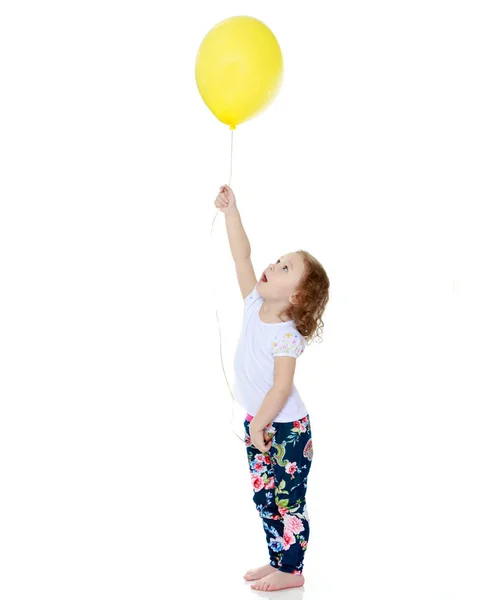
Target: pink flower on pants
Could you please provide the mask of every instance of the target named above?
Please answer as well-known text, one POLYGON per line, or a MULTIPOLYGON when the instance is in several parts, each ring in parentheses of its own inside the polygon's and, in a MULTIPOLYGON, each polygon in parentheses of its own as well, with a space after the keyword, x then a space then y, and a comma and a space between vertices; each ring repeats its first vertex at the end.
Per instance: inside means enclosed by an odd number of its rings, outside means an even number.
POLYGON ((291 515, 285 515, 283 519, 284 519, 284 528, 289 530, 295 534, 302 532, 305 529, 301 521, 298 517, 291 515))
POLYGON ((284 529, 283 537, 282 539, 284 540, 283 545, 285 550, 288 550, 291 545, 295 543, 296 543, 296 539, 294 535, 291 530, 287 529, 286 530, 286 525, 284 529))
POLYGON ((308 424, 303 421, 305 420, 296 420, 298 421, 294 421, 294 429, 297 429, 302 433, 306 432, 306 425, 308 424))
POLYGON ((255 473, 261 473, 265 472, 267 468, 265 464, 260 461, 254 461, 252 464, 252 468, 255 473))
POLYGON ((256 492, 264 488, 264 482, 262 478, 262 477, 252 473, 251 476, 251 480, 253 487, 255 491, 256 492))
POLYGON ((288 461, 285 468, 286 472, 291 475, 294 475, 297 469, 297 463, 295 462, 292 463, 288 461))
POLYGON ((275 487, 275 482, 274 477, 270 477, 267 481, 266 486, 265 484, 265 489, 269 490, 270 489, 274 489, 275 487))

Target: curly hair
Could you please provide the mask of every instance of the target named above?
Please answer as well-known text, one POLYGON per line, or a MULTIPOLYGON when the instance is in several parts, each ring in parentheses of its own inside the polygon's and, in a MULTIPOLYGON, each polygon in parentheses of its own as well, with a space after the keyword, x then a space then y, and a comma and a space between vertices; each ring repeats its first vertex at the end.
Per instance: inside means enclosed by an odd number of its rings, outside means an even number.
POLYGON ((293 319, 297 329, 307 342, 314 340, 318 340, 322 341, 319 331, 324 327, 322 317, 329 299, 329 290, 330 282, 325 270, 319 261, 308 252, 304 250, 295 251, 302 256, 304 261, 305 271, 296 289, 295 294, 298 301, 294 304, 290 303, 289 307, 280 313, 280 315, 286 314, 289 319, 293 319))

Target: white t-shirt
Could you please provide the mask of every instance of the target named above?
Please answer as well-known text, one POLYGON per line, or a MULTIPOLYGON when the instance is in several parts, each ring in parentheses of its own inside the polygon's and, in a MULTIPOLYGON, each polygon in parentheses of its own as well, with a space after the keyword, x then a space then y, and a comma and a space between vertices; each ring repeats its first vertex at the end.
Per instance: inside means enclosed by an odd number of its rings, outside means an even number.
MULTIPOLYGON (((244 300, 244 312, 242 329, 234 359, 235 381, 233 393, 234 399, 254 417, 257 413, 266 395, 273 385, 274 381, 274 356, 287 356, 300 357, 306 345, 306 339, 297 331, 293 320, 280 323, 265 323, 260 319, 259 311, 264 299, 257 290, 257 283, 253 290, 244 300)), ((308 411, 293 382, 292 390, 282 409, 272 420, 278 422, 289 422, 300 419, 307 415, 308 411)))

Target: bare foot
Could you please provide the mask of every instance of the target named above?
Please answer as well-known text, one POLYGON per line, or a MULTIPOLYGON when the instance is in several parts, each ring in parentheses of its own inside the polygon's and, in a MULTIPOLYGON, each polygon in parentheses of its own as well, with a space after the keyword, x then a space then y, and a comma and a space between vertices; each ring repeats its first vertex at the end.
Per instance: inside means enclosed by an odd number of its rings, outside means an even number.
POLYGON ((264 577, 259 581, 251 586, 252 589, 264 591, 270 591, 302 586, 304 583, 304 578, 303 574, 295 575, 277 570, 276 571, 264 577))
POLYGON ((269 564, 260 567, 255 569, 249 569, 243 577, 247 580, 254 580, 261 579, 266 576, 278 570, 269 564))

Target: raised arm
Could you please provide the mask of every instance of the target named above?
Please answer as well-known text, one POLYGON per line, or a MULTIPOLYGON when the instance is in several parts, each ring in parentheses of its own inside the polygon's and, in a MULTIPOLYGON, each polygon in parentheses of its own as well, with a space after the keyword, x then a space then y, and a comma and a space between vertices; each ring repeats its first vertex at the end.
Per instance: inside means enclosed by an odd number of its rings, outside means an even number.
POLYGON ((235 265, 237 276, 243 299, 250 293, 256 284, 257 280, 251 260, 251 247, 242 223, 240 214, 236 204, 236 199, 232 189, 228 186, 221 186, 215 205, 219 207, 225 215, 226 225, 230 248, 235 265))

